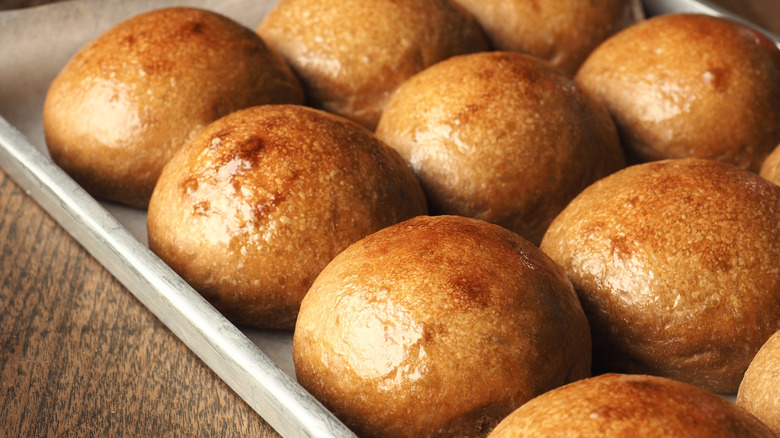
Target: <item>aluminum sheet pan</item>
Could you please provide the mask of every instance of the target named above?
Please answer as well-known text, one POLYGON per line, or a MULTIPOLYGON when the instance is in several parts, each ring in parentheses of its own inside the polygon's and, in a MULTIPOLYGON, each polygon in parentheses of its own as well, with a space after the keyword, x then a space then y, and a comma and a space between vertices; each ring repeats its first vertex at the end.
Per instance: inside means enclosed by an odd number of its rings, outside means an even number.
MULTIPOLYGON (((203 7, 222 13, 254 29, 276 0, 134 0, 77 0, 23 10, 0 12, 0 167, 14 180, 118 279, 178 337, 274 428, 284 437, 352 437, 356 436, 300 386, 295 380, 291 354, 292 335, 286 332, 240 329, 228 321, 147 248, 145 212, 95 200, 50 160, 43 136, 41 114, 47 86, 66 62, 82 46, 117 22, 147 10, 173 5, 203 7)), ((704 1, 688 0, 643 0, 649 15, 677 12, 696 12, 735 18, 720 8, 704 1)), ((778 37, 764 32, 777 43, 778 37)))
POLYGON ((751 27, 761 32, 774 41, 776 45, 780 48, 780 38, 767 30, 729 12, 725 9, 706 0, 643 0, 643 5, 648 16, 658 15, 672 13, 697 13, 725 17, 751 27))

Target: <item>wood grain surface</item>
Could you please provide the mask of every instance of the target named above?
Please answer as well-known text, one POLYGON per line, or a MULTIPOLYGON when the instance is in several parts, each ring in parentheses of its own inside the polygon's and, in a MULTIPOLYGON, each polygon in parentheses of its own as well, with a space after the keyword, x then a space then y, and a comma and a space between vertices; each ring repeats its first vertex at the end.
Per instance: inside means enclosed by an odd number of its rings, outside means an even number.
POLYGON ((213 437, 278 437, 276 433, 225 384, 7 176, 0 171, 0 273, 0 437, 172 436, 213 437))
MULTIPOLYGON (((276 433, 70 236, 9 178, 0 171, 0 348, 0 437, 73 437, 106 436, 277 437, 276 433)), ((780 35, 780 0, 717 0, 724 5, 780 35)), ((0 10, 37 5, 48 1, 0 0, 0 10)))

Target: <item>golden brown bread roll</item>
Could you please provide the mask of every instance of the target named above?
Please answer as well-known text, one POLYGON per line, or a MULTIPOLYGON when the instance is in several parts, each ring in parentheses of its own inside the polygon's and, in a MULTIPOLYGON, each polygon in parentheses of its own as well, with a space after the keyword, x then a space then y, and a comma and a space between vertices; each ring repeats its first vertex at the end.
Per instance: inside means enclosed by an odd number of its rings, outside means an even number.
POLYGON ((643 19, 644 14, 640 0, 557 0, 539 1, 517 0, 454 0, 475 16, 482 27, 492 47, 497 50, 526 53, 544 59, 573 76, 581 64, 595 47, 609 36, 643 19))
POLYGON ((187 139, 211 121, 240 108, 267 103, 303 103, 303 89, 282 58, 274 52, 252 31, 225 17, 209 11, 189 8, 166 8, 142 14, 119 23, 81 49, 67 64, 50 85, 44 108, 43 121, 47 144, 53 160, 94 196, 137 207, 146 207, 162 167, 187 139))
POLYGON ((426 212, 424 195, 417 181, 399 156, 364 128, 339 117, 306 107, 287 105, 266 105, 237 111, 214 122, 195 135, 192 141, 166 165, 153 194, 148 210, 148 232, 150 248, 235 324, 292 330, 301 299, 319 272, 332 258, 354 241, 389 225, 426 212))
POLYGON ((401 86, 388 104, 377 128, 377 136, 399 152, 412 168, 426 191, 432 214, 454 214, 477 218, 501 225, 538 244, 548 225, 575 195, 596 180, 626 166, 616 128, 606 109, 581 91, 570 78, 537 58, 513 52, 485 52, 454 57, 429 68, 415 76, 401 86))
POLYGON ((575 77, 579 84, 607 105, 615 118, 625 146, 640 161, 689 157, 707 158, 727 162, 756 172, 764 159, 780 141, 780 51, 768 38, 746 27, 722 18, 692 14, 671 14, 652 18, 630 27, 608 39, 592 52, 575 77))
POLYGON ((455 216, 421 216, 387 228, 356 242, 336 257, 320 274, 303 301, 294 335, 293 355, 298 381, 361 437, 412 437, 485 436, 503 417, 529 399, 554 387, 589 376, 591 348, 588 325, 575 293, 562 271, 534 245, 506 229, 478 220, 455 216))
POLYGON ((780 435, 780 330, 763 345, 750 364, 740 385, 737 396, 736 403, 752 413, 770 427, 776 434, 780 435))
POLYGON ((735 393, 751 359, 766 340, 780 328, 780 277, 778 270, 780 251, 780 188, 753 173, 716 161, 690 158, 647 163, 630 167, 596 182, 571 202, 552 223, 542 241, 541 249, 562 266, 579 294, 593 331, 594 370, 660 375, 700 386, 718 393, 735 393))
POLYGON ((759 174, 766 179, 780 185, 780 145, 774 149, 762 164, 759 174))
POLYGON ((390 95, 398 86, 412 75, 437 62, 458 54, 487 50, 487 43, 480 27, 471 16, 448 0, 281 0, 262 22, 256 31, 268 42, 280 50, 302 81, 311 105, 350 118, 373 130, 390 95))
POLYGON ((643 375, 629 375, 607 374, 580 381, 555 389, 532 400, 515 411, 500 423, 491 434, 489 438, 536 437, 684 437, 688 438, 775 437, 772 432, 756 418, 730 401, 697 387, 665 378, 643 375))

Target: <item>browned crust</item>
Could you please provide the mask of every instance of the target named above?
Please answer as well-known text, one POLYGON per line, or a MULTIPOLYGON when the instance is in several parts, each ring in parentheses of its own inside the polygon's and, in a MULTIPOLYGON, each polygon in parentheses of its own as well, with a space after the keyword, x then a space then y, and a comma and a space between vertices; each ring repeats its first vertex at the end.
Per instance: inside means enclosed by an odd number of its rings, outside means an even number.
POLYGON ((358 0, 282 0, 264 19, 257 30, 264 39, 279 49, 303 82, 310 105, 350 118, 373 130, 389 97, 398 86, 414 74, 435 63, 458 54, 487 50, 487 43, 481 29, 473 18, 448 0, 373 0, 369 2, 358 0))
POLYGON ((593 52, 575 76, 579 84, 607 105, 615 118, 626 148, 641 161, 689 157, 706 158, 727 162, 756 172, 764 159, 780 141, 780 51, 769 39, 746 27, 721 18, 692 14, 672 14, 652 18, 631 27, 608 39, 593 52))
POLYGON ((773 433, 755 417, 731 402, 700 388, 669 379, 644 375, 629 375, 607 374, 580 381, 551 391, 529 402, 511 414, 495 429, 489 438, 526 437, 562 437, 567 436, 590 437, 689 437, 693 438, 742 437, 774 437, 773 433))
POLYGON ((534 396, 567 382, 590 376, 590 340, 587 322, 574 292, 561 270, 532 244, 506 229, 477 220, 454 216, 417 217, 375 233, 349 247, 327 266, 305 297, 295 331, 293 351, 298 381, 361 436, 427 437, 440 436, 483 436, 505 415, 534 396))
POLYGON ((780 188, 753 173, 719 162, 697 159, 678 159, 633 166, 595 183, 574 200, 551 225, 540 247, 564 268, 579 294, 593 330, 594 362, 605 370, 666 376, 722 393, 735 393, 749 362, 761 346, 780 326, 780 278, 778 274, 780 255, 780 188))
POLYGON ((336 116, 306 107, 282 105, 265 105, 235 112, 207 126, 165 168, 149 205, 148 222, 149 245, 158 255, 235 323, 263 327, 292 329, 300 301, 319 272, 331 259, 351 243, 373 232, 397 222, 426 212, 424 195, 416 179, 397 154, 360 126, 336 116))
POLYGON ((561 0, 539 1, 517 0, 454 0, 473 14, 484 30, 494 50, 514 51, 528 54, 544 59, 568 74, 573 75, 592 50, 608 37, 625 28, 638 22, 645 17, 640 0, 561 0))
POLYGON ((413 77, 399 88, 386 108, 376 132, 378 136, 398 151, 414 170, 425 190, 433 213, 455 214, 482 219, 505 227, 538 244, 548 225, 573 197, 596 180, 624 167, 625 162, 616 128, 607 110, 579 89, 571 79, 537 58, 512 52, 487 52, 453 57, 413 77))
POLYGON ((82 48, 68 63, 51 84, 44 107, 43 120, 48 147, 54 161, 95 196, 137 207, 146 207, 162 167, 192 134, 210 122, 239 108, 266 103, 303 103, 303 92, 300 84, 282 58, 267 47, 255 33, 228 18, 209 11, 190 8, 165 8, 136 16, 118 24, 82 48))

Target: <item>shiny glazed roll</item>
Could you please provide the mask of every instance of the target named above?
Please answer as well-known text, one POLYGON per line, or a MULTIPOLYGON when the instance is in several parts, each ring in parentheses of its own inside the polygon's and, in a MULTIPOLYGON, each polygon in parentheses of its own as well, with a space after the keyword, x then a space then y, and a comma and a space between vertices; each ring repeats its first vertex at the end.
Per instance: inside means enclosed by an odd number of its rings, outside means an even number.
POLYGON ((553 222, 542 240, 541 249, 563 267, 579 295, 593 331, 594 370, 658 375, 693 384, 718 393, 734 394, 752 358, 768 338, 780 328, 780 188, 751 172, 721 162, 690 158, 647 163, 629 167, 595 183, 573 200, 553 222))
POLYGON ((508 228, 538 245, 548 225, 573 197, 596 180, 624 167, 625 161, 617 131, 607 110, 580 90, 569 77, 535 57, 512 52, 485 52, 454 57, 429 68, 415 76, 401 86, 386 107, 376 132, 377 136, 399 152, 422 182, 433 214, 454 214, 481 219, 508 228))
POLYGON ((311 105, 352 119, 374 131, 383 108, 393 91, 409 77, 435 63, 455 55, 487 50, 487 43, 481 28, 470 15, 447 0, 281 0, 264 19, 257 30, 262 37, 280 51, 301 79, 311 105))
POLYGON ((142 208, 146 207, 160 172, 167 161, 193 134, 215 119, 241 108, 268 103, 303 103, 303 89, 281 56, 272 50, 252 31, 226 17, 204 10, 189 8, 166 8, 138 15, 116 25, 81 49, 54 79, 48 91, 43 112, 43 124, 49 151, 54 161, 95 197, 142 208))
POLYGON ((607 106, 616 120, 624 146, 636 162, 691 157, 712 159, 733 164, 741 168, 757 171, 766 157, 780 142, 780 51, 770 39, 749 28, 723 18, 693 14, 670 14, 651 18, 628 28, 611 37, 594 50, 576 74, 577 83, 607 106))
POLYGON ((475 16, 484 31, 493 49, 498 50, 525 53, 544 59, 568 74, 574 75, 581 64, 595 47, 611 35, 643 19, 644 13, 640 0, 534 0, 454 0, 475 16))
POLYGON ((294 333, 293 355, 298 381, 361 437, 421 437, 484 436, 506 415, 526 401, 550 389, 590 375, 591 344, 588 325, 573 288, 557 265, 529 242, 508 230, 486 222, 457 216, 422 216, 388 227, 351 245, 323 270, 304 299, 294 333))
POLYGON ((148 214, 148 233, 150 248, 235 324, 292 330, 302 297, 325 265, 351 243, 382 228, 426 212, 425 198, 418 182, 399 156, 364 128, 340 117, 306 107, 290 105, 266 105, 237 111, 210 124, 196 135, 165 167, 150 202, 148 214))
POLYGON ((489 438, 552 437, 612 438, 633 437, 668 437, 702 438, 759 437, 771 438, 775 435, 759 420, 748 412, 725 399, 700 388, 669 379, 654 376, 605 374, 561 387, 535 398, 515 411, 501 422, 491 434, 489 438))

